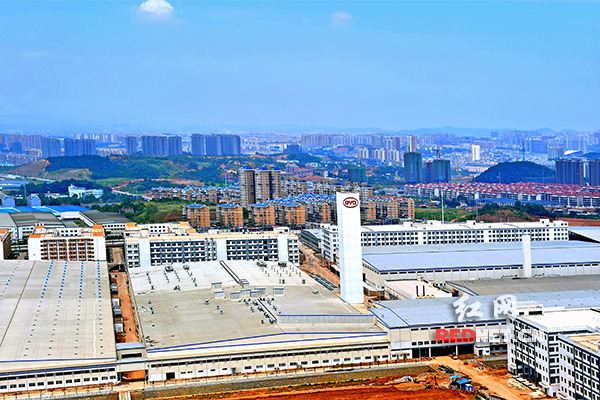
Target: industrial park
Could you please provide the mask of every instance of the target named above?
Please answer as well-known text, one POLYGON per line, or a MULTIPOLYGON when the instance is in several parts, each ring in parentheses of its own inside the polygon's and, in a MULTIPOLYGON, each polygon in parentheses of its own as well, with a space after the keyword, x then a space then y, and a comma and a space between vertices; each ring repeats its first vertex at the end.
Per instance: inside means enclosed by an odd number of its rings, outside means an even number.
POLYGON ((0 2, 0 290, 0 400, 600 400, 600 45, 600 1, 489 1, 257 0, 247 1, 149 0, 86 1, 4 0, 0 2))
MULTIPOLYGON (((304 234, 287 229, 245 233, 197 232, 186 222, 142 225, 103 217, 112 230, 109 237, 100 223, 87 228, 71 227, 81 211, 72 208, 57 227, 34 226, 28 237, 28 259, 2 260, 0 299, 2 310, 0 393, 12 395, 66 394, 83 389, 87 396, 141 391, 134 383, 194 388, 200 382, 236 381, 263 376, 310 376, 316 372, 361 371, 422 366, 444 357, 505 359, 510 373, 533 384, 541 394, 568 399, 584 387, 594 400, 595 383, 571 378, 580 374, 595 375, 581 362, 599 358, 594 335, 598 336, 600 296, 600 229, 574 229, 562 221, 507 223, 443 223, 361 226, 359 193, 337 193, 337 226, 323 225, 304 234), (305 268, 307 252, 316 252, 338 281, 334 283, 305 268), (124 253, 119 264, 106 251, 119 243, 124 253), (539 351, 545 353, 545 365, 536 362, 539 351), (570 370, 563 369, 561 360, 568 356, 570 370), (122 239, 115 238, 115 229, 120 230, 122 239)), ((478 377, 463 379, 462 390, 473 391, 478 377)), ((8 234, 8 249, 24 246, 8 234)))

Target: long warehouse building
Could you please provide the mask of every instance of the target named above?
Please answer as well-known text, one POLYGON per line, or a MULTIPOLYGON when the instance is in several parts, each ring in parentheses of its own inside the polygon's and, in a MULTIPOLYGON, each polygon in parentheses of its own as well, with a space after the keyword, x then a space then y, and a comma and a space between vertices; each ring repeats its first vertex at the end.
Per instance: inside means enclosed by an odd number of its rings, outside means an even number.
MULTIPOLYGON (((542 219, 537 222, 489 223, 470 221, 462 223, 442 223, 438 221, 431 221, 424 223, 409 222, 396 225, 373 225, 361 227, 361 241, 363 248, 381 246, 413 246, 451 244, 519 242, 523 235, 529 235, 532 241, 569 241, 569 229, 566 221, 542 219)), ((332 261, 338 258, 339 242, 339 231, 337 225, 322 225, 321 251, 324 257, 332 261)))
MULTIPOLYGON (((386 281, 425 279, 432 282, 442 283, 448 281, 486 279, 496 279, 521 276, 523 266, 523 252, 521 243, 498 243, 408 247, 404 246, 375 247, 363 249, 363 264, 366 282, 380 290, 385 289, 386 281)), ((532 276, 564 276, 600 274, 600 244, 576 241, 554 241, 552 242, 535 242, 531 244, 531 265, 532 276)))
POLYGON ((118 383, 117 360, 108 274, 106 263, 93 262, 40 261, 6 260, 0 269, 0 336, 0 393, 31 391, 45 391, 53 389, 92 385, 108 385, 118 383))
POLYGON ((130 222, 125 229, 125 258, 128 268, 142 267, 146 268, 150 266, 181 262, 193 262, 223 260, 252 260, 289 262, 295 264, 299 264, 298 238, 286 228, 256 233, 218 232, 199 233, 190 226, 188 222, 152 224, 138 225, 130 222))

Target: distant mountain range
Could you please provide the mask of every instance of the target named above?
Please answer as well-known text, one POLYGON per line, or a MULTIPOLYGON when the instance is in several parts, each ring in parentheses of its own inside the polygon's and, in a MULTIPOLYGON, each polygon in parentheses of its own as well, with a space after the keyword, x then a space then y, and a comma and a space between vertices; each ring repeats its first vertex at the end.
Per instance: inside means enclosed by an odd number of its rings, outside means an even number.
MULTIPOLYGON (((433 128, 403 129, 384 129, 376 127, 338 127, 318 125, 277 124, 269 125, 249 125, 245 126, 233 125, 214 125, 184 124, 178 127, 156 126, 148 126, 143 124, 121 121, 89 121, 64 119, 52 116, 30 114, 0 115, 0 132, 7 133, 35 133, 42 134, 51 133, 55 134, 90 133, 184 133, 209 131, 214 132, 230 131, 239 133, 270 132, 289 134, 323 133, 340 134, 344 133, 351 134, 369 133, 415 135, 419 136, 444 133, 459 136, 482 137, 489 137, 491 132, 513 131, 520 129, 502 128, 494 129, 484 128, 439 127, 433 128)), ((553 134, 561 132, 577 132, 573 130, 564 130, 558 131, 548 128, 539 128, 530 131, 542 134, 553 134)))

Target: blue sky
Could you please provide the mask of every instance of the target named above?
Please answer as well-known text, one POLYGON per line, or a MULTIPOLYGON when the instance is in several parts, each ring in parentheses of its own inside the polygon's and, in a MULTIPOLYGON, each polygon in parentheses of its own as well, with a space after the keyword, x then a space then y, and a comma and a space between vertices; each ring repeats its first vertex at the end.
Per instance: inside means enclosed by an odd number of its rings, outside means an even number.
POLYGON ((530 129, 545 127, 556 129, 600 129, 600 2, 503 2, 303 1, 151 0, 57 1, 3 0, 0 4, 0 127, 7 129, 152 129, 168 131, 232 128, 265 129, 287 126, 312 127, 376 127, 393 130, 445 126, 530 129))

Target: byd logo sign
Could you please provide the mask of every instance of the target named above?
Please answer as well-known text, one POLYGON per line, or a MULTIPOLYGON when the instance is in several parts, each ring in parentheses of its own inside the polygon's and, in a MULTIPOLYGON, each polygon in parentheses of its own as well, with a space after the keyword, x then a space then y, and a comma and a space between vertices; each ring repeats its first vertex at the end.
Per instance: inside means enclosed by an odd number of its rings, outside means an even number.
POLYGON ((357 207, 359 203, 358 199, 357 199, 353 197, 348 197, 343 200, 343 206, 347 208, 353 208, 357 207))
POLYGON ((454 328, 449 329, 445 329, 441 328, 436 330, 436 342, 451 343, 464 343, 475 342, 476 338, 476 334, 475 330, 466 328, 462 329, 454 328))

